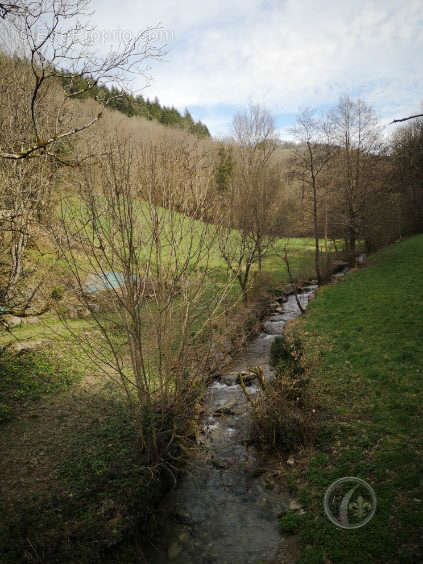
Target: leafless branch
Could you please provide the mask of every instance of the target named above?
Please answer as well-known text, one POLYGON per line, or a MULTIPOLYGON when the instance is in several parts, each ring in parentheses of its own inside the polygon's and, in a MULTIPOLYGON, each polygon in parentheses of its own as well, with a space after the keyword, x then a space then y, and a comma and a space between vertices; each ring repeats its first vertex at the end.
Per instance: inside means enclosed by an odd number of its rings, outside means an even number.
POLYGON ((391 124, 408 121, 409 120, 423 117, 423 114, 415 114, 417 115, 412 115, 404 118, 396 119, 389 123, 391 124))

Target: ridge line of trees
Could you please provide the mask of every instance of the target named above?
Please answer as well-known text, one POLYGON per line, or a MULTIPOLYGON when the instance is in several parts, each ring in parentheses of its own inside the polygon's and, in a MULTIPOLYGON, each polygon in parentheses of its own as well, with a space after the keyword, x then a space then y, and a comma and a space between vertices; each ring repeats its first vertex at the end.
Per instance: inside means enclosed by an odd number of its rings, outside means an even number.
POLYGON ((81 98, 109 99, 108 107, 124 114, 129 117, 135 116, 144 118, 151 121, 156 121, 166 126, 174 127, 186 130, 191 133, 200 137, 210 137, 210 133, 206 125, 201 122, 201 120, 195 121, 187 108, 185 110, 183 114, 173 106, 162 105, 156 97, 152 100, 141 95, 134 95, 116 86, 96 85, 88 89, 84 88, 84 80, 78 82, 65 78, 63 81, 64 88, 71 93, 82 91, 81 98))

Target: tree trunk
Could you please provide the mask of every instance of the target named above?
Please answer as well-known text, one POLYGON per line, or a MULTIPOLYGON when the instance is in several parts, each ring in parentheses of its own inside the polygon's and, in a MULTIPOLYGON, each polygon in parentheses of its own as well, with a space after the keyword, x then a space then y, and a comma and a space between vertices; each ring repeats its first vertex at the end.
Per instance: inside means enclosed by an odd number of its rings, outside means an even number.
POLYGON ((315 265, 316 277, 319 284, 321 284, 320 258, 319 240, 318 225, 318 217, 317 198, 317 194, 316 179, 313 173, 312 179, 313 191, 313 217, 314 227, 315 249, 315 265))
POLYGON ((355 232, 353 228, 350 228, 349 231, 348 245, 349 249, 349 258, 351 262, 352 265, 354 265, 355 258, 356 252, 356 237, 355 232))

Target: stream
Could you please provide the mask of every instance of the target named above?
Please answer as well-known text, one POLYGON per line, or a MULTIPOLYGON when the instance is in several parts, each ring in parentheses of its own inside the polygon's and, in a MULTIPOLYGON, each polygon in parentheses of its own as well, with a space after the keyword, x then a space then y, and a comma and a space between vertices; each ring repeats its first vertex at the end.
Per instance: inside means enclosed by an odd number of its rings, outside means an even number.
MULTIPOLYGON (((178 487, 169 494, 166 504, 169 520, 167 527, 163 534, 162 548, 157 547, 147 561, 153 564, 244 564, 287 563, 292 562, 287 541, 281 537, 278 521, 280 515, 289 510, 291 501, 287 492, 274 480, 265 455, 249 443, 249 405, 239 384, 239 373, 245 373, 245 381, 248 381, 248 367, 262 367, 265 381, 273 377, 273 371, 269 363, 271 345, 275 337, 282 334, 284 325, 301 314, 294 295, 274 301, 271 311, 263 321, 262 330, 234 360, 230 368, 209 386, 206 397, 204 421, 199 439, 203 454, 190 463, 187 472, 178 487)), ((298 296, 304 310, 318 286, 309 284, 298 296)), ((247 387, 250 394, 258 393, 260 386, 254 381, 247 387)))

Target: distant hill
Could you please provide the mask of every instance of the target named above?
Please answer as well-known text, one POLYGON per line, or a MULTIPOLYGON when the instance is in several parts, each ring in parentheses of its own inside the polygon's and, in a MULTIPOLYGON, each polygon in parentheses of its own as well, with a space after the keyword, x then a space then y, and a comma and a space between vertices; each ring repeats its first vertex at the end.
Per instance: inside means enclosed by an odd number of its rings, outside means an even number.
MULTIPOLYGON (((83 98, 99 98, 110 99, 108 106, 112 109, 119 111, 130 117, 137 116, 156 121, 164 125, 187 130, 191 133, 200 137, 210 137, 210 133, 206 125, 199 121, 194 121, 188 109, 182 114, 174 107, 161 105, 157 97, 152 101, 140 95, 135 96, 115 87, 107 88, 109 87, 101 85, 92 87, 81 96, 83 98)), ((82 81, 77 82, 73 79, 71 83, 64 78, 63 85, 68 91, 75 92, 83 89, 82 81)))

